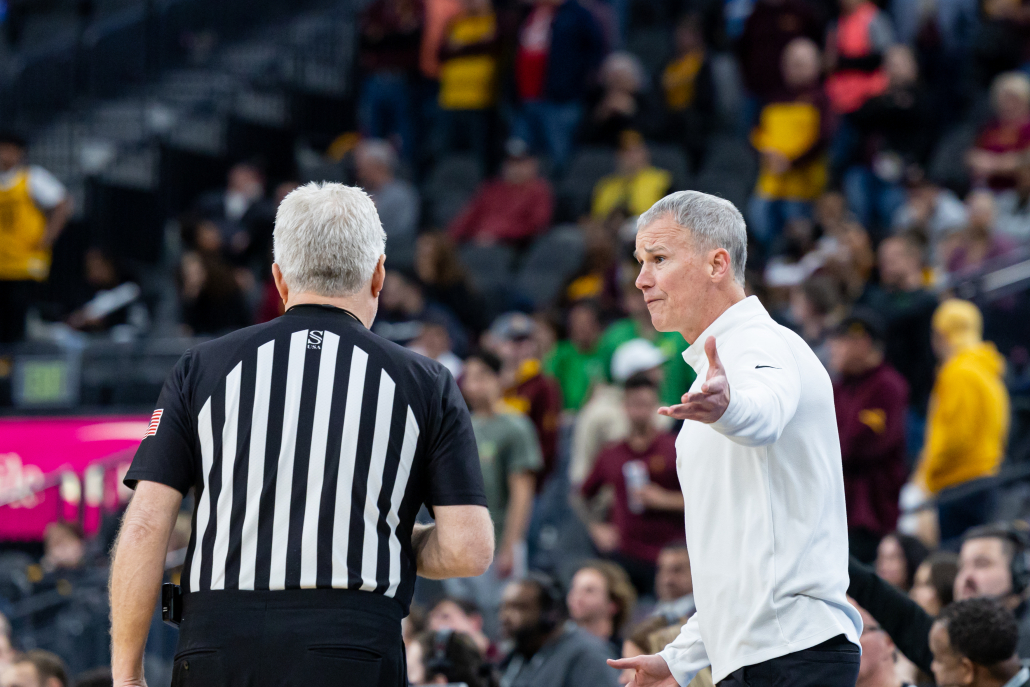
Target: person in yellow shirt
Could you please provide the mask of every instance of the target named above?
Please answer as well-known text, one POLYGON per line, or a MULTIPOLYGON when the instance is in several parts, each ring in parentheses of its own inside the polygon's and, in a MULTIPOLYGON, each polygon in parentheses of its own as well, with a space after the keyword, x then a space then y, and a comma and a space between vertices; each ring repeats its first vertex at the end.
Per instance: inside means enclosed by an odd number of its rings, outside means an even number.
POLYGON ((0 344, 14 343, 24 339, 26 313, 34 298, 39 284, 48 278, 52 247, 66 223, 71 211, 71 204, 64 186, 47 171, 39 167, 25 165, 26 142, 18 134, 0 132, 0 344))
POLYGON ((827 178, 826 148, 832 131, 827 100, 819 85, 820 55, 818 46, 808 38, 794 38, 784 49, 781 66, 787 91, 761 108, 758 124, 751 134, 751 143, 761 156, 759 176, 749 208, 749 226, 765 247, 774 249, 785 225, 791 220, 810 216, 813 202, 824 190, 827 178))
POLYGON ((651 166, 650 154, 641 135, 635 131, 629 130, 622 133, 618 158, 618 171, 599 180, 595 186, 593 195, 592 214, 595 220, 604 221, 614 210, 624 210, 628 216, 640 215, 669 192, 672 178, 670 172, 651 166))
POLYGON ((993 344, 982 340, 982 316, 978 308, 968 301, 949 299, 939 305, 932 319, 934 348, 942 362, 930 399, 925 446, 916 478, 932 493, 943 500, 938 507, 941 542, 958 539, 968 528, 989 522, 993 510, 994 494, 992 489, 985 489, 957 499, 948 499, 949 492, 959 487, 996 474, 1004 457, 1009 427, 1010 411, 1009 396, 1003 380, 1005 361, 993 344))

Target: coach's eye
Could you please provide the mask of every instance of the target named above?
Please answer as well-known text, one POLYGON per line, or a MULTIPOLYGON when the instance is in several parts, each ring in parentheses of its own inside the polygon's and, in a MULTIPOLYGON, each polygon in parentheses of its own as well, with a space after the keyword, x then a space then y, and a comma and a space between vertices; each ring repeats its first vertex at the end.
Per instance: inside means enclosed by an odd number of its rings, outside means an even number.
POLYGON ((659 264, 665 261, 665 257, 658 255, 660 256, 655 256, 654 260, 656 264, 659 264))

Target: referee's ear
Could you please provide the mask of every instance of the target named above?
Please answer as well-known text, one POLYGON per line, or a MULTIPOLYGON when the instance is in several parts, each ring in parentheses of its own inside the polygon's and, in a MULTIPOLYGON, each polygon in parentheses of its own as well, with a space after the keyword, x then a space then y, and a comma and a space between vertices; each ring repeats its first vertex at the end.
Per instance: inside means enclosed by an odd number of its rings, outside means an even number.
POLYGON ((371 295, 374 300, 378 298, 385 282, 385 264, 386 254, 381 254, 371 277, 370 285, 371 295))
POLYGON ((288 301, 289 290, 278 265, 273 262, 272 267, 272 272, 274 283, 283 303, 286 304, 288 301))

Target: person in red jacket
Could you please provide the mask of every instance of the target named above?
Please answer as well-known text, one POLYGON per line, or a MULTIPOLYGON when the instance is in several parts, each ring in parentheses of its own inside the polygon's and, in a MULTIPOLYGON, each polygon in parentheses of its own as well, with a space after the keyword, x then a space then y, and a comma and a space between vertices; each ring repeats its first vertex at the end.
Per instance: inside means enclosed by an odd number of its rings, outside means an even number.
POLYGON ((507 155, 499 178, 484 183, 449 228, 450 238, 459 243, 474 241, 483 244, 498 243, 523 244, 550 228, 553 208, 553 195, 549 183, 539 175, 538 161, 529 152, 528 146, 522 140, 512 139, 506 146, 507 155))
POLYGON ((884 360, 884 323, 875 311, 857 307, 841 324, 830 339, 831 365, 839 375, 834 385, 834 400, 840 439, 851 552, 858 560, 871 561, 876 557, 877 545, 882 537, 895 529, 899 514, 898 501, 900 490, 907 477, 905 461, 905 420, 908 403, 908 385, 902 376, 884 360))

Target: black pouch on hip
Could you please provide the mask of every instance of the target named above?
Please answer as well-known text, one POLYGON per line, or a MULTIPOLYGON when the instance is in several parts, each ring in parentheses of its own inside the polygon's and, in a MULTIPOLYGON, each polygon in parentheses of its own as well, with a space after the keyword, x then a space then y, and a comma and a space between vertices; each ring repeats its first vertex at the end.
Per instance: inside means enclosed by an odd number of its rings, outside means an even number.
POLYGON ((171 583, 164 583, 162 586, 161 604, 162 608, 162 620, 166 623, 177 628, 181 623, 182 619, 182 611, 183 597, 181 587, 171 583))

